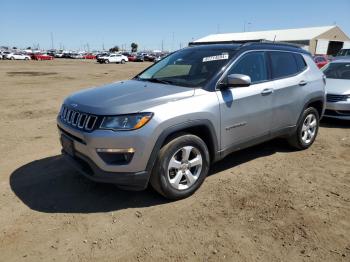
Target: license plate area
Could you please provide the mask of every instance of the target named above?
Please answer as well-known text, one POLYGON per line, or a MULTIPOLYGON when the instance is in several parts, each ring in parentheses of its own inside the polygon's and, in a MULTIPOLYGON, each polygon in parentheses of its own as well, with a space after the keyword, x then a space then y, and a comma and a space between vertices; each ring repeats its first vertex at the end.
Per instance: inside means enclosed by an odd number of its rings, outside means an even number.
POLYGON ((73 140, 68 137, 67 136, 62 134, 61 137, 61 144, 63 149, 68 155, 73 156, 74 156, 75 149, 74 148, 74 144, 73 140))

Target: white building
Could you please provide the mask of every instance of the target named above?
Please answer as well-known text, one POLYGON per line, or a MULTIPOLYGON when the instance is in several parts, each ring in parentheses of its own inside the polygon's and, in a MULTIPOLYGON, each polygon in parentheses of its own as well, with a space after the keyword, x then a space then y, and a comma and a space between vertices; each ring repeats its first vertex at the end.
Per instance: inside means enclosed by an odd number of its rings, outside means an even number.
POLYGON ((234 33, 214 34, 201 38, 193 42, 194 44, 199 43, 211 43, 215 42, 222 43, 245 42, 252 41, 256 42, 261 41, 272 41, 285 42, 299 45, 311 52, 313 54, 323 54, 334 55, 342 48, 350 48, 350 38, 337 26, 326 26, 322 27, 316 27, 292 29, 249 32, 234 33))

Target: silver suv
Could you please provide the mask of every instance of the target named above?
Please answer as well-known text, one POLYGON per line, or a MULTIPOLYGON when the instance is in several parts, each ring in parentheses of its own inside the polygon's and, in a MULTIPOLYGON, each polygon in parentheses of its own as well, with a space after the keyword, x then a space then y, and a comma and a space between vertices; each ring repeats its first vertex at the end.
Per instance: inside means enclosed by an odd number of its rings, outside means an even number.
POLYGON ((299 48, 282 44, 256 43, 244 44, 218 44, 191 46, 171 54, 148 68, 131 80, 117 82, 101 87, 80 91, 66 98, 57 119, 64 156, 70 162, 83 174, 94 181, 112 183, 126 189, 141 190, 146 188, 150 182, 154 189, 169 199, 179 199, 189 196, 199 188, 207 175, 211 164, 223 158, 234 151, 278 137, 285 137, 296 149, 305 149, 311 146, 316 137, 320 119, 324 112, 325 98, 325 80, 322 72, 318 70, 309 53, 299 48))

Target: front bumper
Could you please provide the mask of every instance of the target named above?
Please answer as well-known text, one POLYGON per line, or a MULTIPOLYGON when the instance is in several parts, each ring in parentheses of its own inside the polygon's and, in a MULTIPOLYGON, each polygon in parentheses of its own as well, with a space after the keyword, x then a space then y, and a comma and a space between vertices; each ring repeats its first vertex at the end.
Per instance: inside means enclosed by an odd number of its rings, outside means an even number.
POLYGON ((124 188, 139 190, 146 188, 149 180, 151 166, 149 164, 154 145, 152 134, 151 132, 154 127, 152 124, 141 129, 130 132, 116 132, 109 130, 96 130, 92 132, 85 132, 74 128, 67 125, 58 118, 57 121, 59 135, 67 137, 72 141, 74 152, 72 155, 62 152, 66 159, 81 173, 92 180, 100 182, 116 184, 124 188), (98 148, 132 148, 135 150, 130 161, 122 164, 118 163, 108 163, 97 151, 98 148))
POLYGON ((327 117, 341 119, 346 120, 350 120, 350 101, 348 100, 349 101, 337 102, 327 102, 324 116, 327 117))
POLYGON ((62 150, 62 153, 66 161, 80 173, 89 179, 96 182, 107 183, 111 183, 116 185, 121 188, 129 190, 133 190, 137 191, 146 189, 149 179, 149 172, 145 171, 134 173, 125 172, 123 173, 107 172, 102 170, 94 164, 94 162, 86 156, 78 152, 75 152, 75 155, 72 157, 62 150))

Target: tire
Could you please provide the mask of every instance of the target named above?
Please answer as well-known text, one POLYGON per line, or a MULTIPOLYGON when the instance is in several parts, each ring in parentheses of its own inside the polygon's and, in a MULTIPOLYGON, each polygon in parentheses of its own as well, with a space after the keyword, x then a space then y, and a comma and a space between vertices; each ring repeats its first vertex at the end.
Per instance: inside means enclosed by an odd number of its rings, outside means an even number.
POLYGON ((105 64, 109 64, 109 60, 105 60, 104 62, 105 64))
POLYGON ((11 57, 10 60, 15 60, 15 58, 13 57, 11 57))
POLYGON ((185 198, 193 194, 201 185, 205 179, 209 171, 210 163, 209 151, 202 139, 194 135, 188 134, 181 134, 171 140, 161 148, 151 174, 150 182, 153 188, 167 199, 176 200, 185 198))
POLYGON ((126 61, 123 59, 121 60, 121 64, 125 64, 126 61))
POLYGON ((318 111, 314 108, 312 107, 308 107, 303 113, 300 119, 297 129, 294 134, 289 137, 288 140, 289 144, 294 148, 300 150, 304 150, 310 147, 314 142, 318 132, 319 126, 319 115, 318 111))
POLYGON ((30 59, 26 57, 25 59, 26 61, 30 59))

